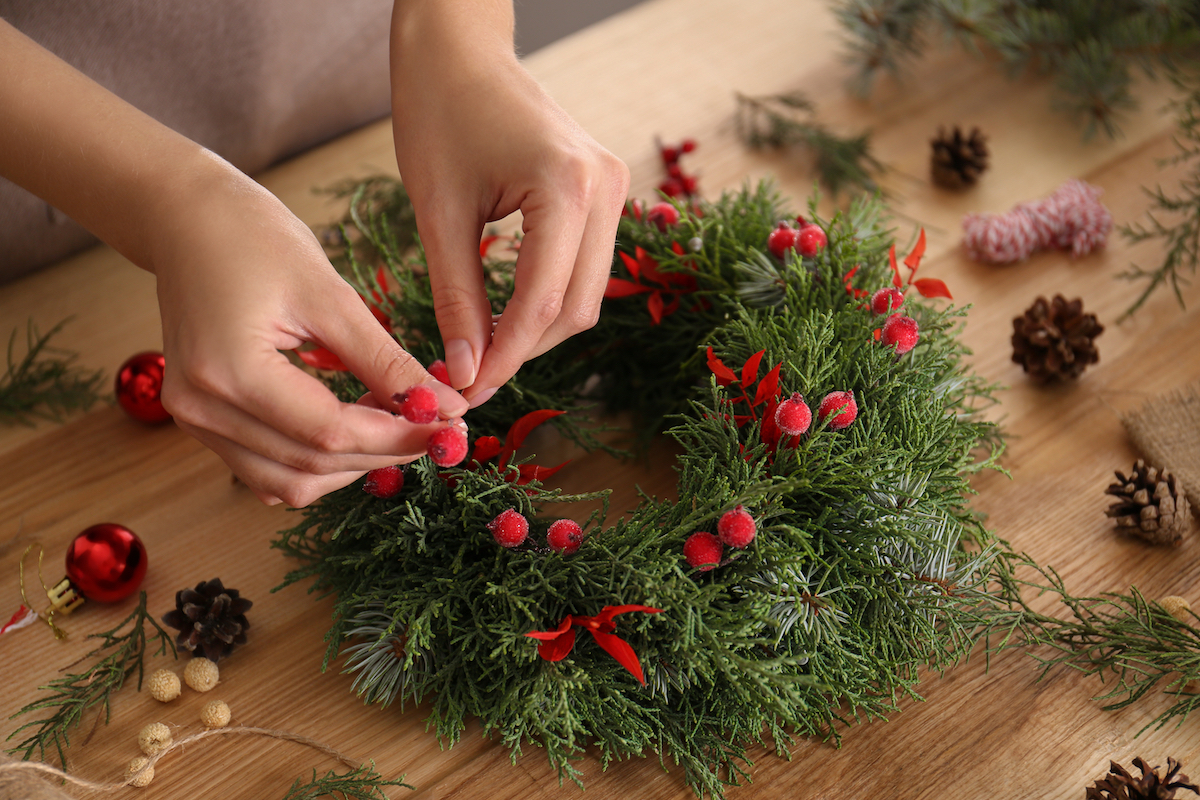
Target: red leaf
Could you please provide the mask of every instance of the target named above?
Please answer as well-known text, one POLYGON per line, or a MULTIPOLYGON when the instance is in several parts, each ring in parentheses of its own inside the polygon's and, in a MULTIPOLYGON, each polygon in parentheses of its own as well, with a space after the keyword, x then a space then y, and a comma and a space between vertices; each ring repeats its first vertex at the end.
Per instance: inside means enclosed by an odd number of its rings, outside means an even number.
POLYGON ((873 335, 875 341, 880 341, 882 332, 882 329, 878 328, 874 330, 873 335))
POLYGON ((740 428, 746 423, 756 418, 752 415, 734 415, 733 419, 735 422, 737 427, 740 428))
POLYGON ((645 686, 645 678, 638 658, 632 647, 626 642, 613 634, 595 630, 591 630, 592 635, 598 644, 635 677, 641 684, 645 686))
POLYGON ((948 288, 944 282, 938 279, 928 278, 923 278, 912 282, 912 286, 924 297, 940 297, 949 299, 953 299, 948 288))
MULTIPOLYGON (((563 660, 571 651, 575 643, 576 635, 576 630, 570 627, 571 617, 569 614, 563 621, 568 627, 560 632, 545 632, 554 634, 546 639, 545 634, 529 633, 525 635, 537 639, 544 639, 538 647, 539 656, 545 660, 555 662, 563 660)), ((564 627, 561 623, 560 629, 564 627)))
POLYGON ((736 381, 737 377, 729 368, 724 365, 722 361, 714 356, 713 349, 710 345, 707 349, 707 365, 716 377, 719 385, 726 386, 736 381))
POLYGON ((499 235, 490 235, 482 238, 480 242, 479 251, 480 258, 485 258, 490 247, 496 240, 500 238, 499 235))
POLYGON ((516 481, 518 485, 525 485, 534 480, 543 482, 569 464, 571 460, 567 460, 553 467, 543 467, 532 464, 523 464, 518 466, 518 471, 519 475, 516 481))
POLYGON ((323 370, 347 372, 349 369, 338 356, 324 347, 319 346, 307 351, 295 350, 297 354, 304 363, 312 367, 323 370))
POLYGON ((912 251, 906 257, 904 261, 905 265, 910 269, 912 273, 915 273, 926 250, 926 237, 924 227, 920 231, 918 240, 912 251))
POLYGON ((501 442, 496 436, 484 436, 476 439, 472 455, 471 460, 482 464, 494 457, 501 451, 501 442))
POLYGON ((897 262, 894 243, 889 250, 889 264, 894 274, 893 281, 893 285, 896 287, 902 287, 902 282, 900 273, 897 262))
POLYGON ((634 611, 654 614, 658 613, 662 613, 663 609, 656 608, 637 604, 627 604, 616 606, 607 606, 603 607, 600 613, 594 617, 585 619, 594 620, 601 623, 611 622, 613 617, 617 615, 634 611))
POLYGON ((768 399, 777 399, 780 391, 778 386, 780 370, 783 362, 780 362, 766 375, 758 387, 753 405, 757 405, 768 399))
POLYGON ((748 387, 757 379, 758 367, 766 350, 761 350, 749 358, 744 365, 742 370, 741 383, 743 387, 748 387))
POLYGON ((669 303, 667 303, 662 312, 663 318, 670 315, 677 311, 680 305, 680 298, 678 294, 674 294, 669 303))
POLYGON ((628 270, 635 280, 640 280, 640 267, 638 260, 623 251, 617 251, 628 270))
POLYGON ((566 615, 560 622, 556 628, 548 631, 537 631, 526 633, 525 636, 541 641, 550 641, 560 636, 568 631, 572 626, 574 619, 572 615, 566 615))
POLYGON ((603 297, 607 299, 614 299, 652 291, 651 287, 646 286, 610 276, 603 297))
POLYGON ((660 324, 663 316, 663 299, 660 291, 655 290, 648 299, 647 305, 653 324, 657 325, 660 324))
POLYGON ((534 429, 547 420, 566 413, 564 411, 543 409, 528 413, 515 421, 506 434, 504 446, 501 451, 500 463, 501 469, 507 464, 513 453, 522 446, 525 439, 534 429))
POLYGON ((671 249, 675 254, 679 256, 684 256, 685 252, 681 245, 677 241, 673 241, 671 249))
POLYGON ((764 444, 772 451, 776 448, 780 433, 775 420, 776 411, 778 404, 773 400, 765 407, 764 412, 763 419, 760 430, 760 437, 764 444))

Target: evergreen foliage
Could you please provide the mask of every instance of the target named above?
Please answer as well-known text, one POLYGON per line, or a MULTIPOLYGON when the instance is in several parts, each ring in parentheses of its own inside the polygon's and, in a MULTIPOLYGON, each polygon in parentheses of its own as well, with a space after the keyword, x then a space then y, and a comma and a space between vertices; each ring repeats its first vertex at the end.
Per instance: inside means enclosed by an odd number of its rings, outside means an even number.
MULTIPOLYGON (((815 259, 764 255, 767 234, 786 213, 770 186, 758 186, 694 208, 680 206, 681 222, 665 231, 641 219, 635 205, 621 223, 614 275, 599 325, 526 366, 505 410, 515 416, 531 398, 573 397, 589 376, 600 376, 594 397, 610 408, 634 410, 653 428, 665 420, 681 447, 677 500, 650 498, 615 523, 594 513, 579 552, 563 556, 543 544, 557 503, 582 500, 536 482, 517 484, 517 467, 488 460, 442 470, 424 458, 410 466, 400 495, 383 501, 352 485, 301 511, 304 520, 280 534, 274 546, 304 562, 285 579, 337 597, 325 667, 341 655, 366 703, 428 704, 431 727, 452 745, 472 715, 518 754, 529 741, 542 748, 563 777, 578 778, 573 762, 594 745, 604 763, 652 752, 679 765, 698 795, 718 796, 751 774, 747 748, 760 741, 784 753, 795 735, 835 740, 854 721, 887 718, 901 696, 916 696, 920 668, 942 669, 965 657, 980 639, 1022 628, 1007 549, 967 507, 970 474, 994 465, 1003 445, 995 425, 980 416, 994 388, 967 371, 958 332, 965 310, 929 306, 909 292, 903 310, 920 322, 920 343, 903 357, 874 338, 883 320, 866 309, 863 294, 892 282, 887 253, 891 242, 876 201, 863 200, 823 225, 830 243, 815 259), (644 686, 589 636, 580 635, 563 661, 544 661, 530 632, 552 630, 564 619, 632 603, 663 611, 618 615, 614 634, 632 646, 646 675, 644 686), (795 441, 770 435, 771 403, 799 391, 813 404, 833 390, 853 390, 860 412, 854 425, 836 432, 820 421, 795 441), (740 503, 758 520, 757 538, 709 571, 691 569, 681 554, 685 539, 740 503), (509 507, 531 519, 530 537, 521 548, 500 548, 485 526, 509 507), (717 379, 717 358, 739 377, 727 386, 717 379)), ((439 356, 433 319, 416 313, 430 304, 418 256, 385 261, 399 287, 377 300, 394 318, 409 320, 397 336, 439 356)), ((503 435, 513 416, 498 424, 468 415, 472 435, 503 435)), ((353 271, 365 296, 384 289, 360 263, 353 271)), ((497 271, 497 290, 511 280, 497 271)))
POLYGON ((908 60, 917 57, 928 44, 933 32, 959 40, 969 51, 995 53, 1014 75, 1027 71, 1053 76, 1056 86, 1056 106, 1082 120, 1085 138, 1099 129, 1111 136, 1118 134, 1119 114, 1136 106, 1131 87, 1136 70, 1151 76, 1161 73, 1179 75, 1193 69, 1200 44, 1200 5, 1191 0, 916 0, 836 0, 835 12, 848 37, 851 61, 859 68, 852 87, 866 95, 880 69, 899 75, 908 60))
POLYGON ((16 358, 17 329, 10 334, 7 352, 7 370, 0 377, 0 422, 30 424, 38 417, 57 420, 74 411, 89 409, 99 398, 99 388, 104 379, 103 372, 86 370, 75 364, 77 354, 50 346, 50 339, 61 330, 68 320, 61 321, 43 335, 31 319, 26 327, 26 351, 23 357, 16 358))

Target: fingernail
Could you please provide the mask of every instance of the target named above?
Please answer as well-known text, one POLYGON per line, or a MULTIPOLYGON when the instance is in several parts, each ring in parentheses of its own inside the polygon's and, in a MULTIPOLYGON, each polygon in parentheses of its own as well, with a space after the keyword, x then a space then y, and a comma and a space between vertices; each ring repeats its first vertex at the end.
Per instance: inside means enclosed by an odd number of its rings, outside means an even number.
POLYGON ((468 341, 464 339, 452 339, 445 342, 445 359, 452 386, 459 389, 469 386, 474 382, 476 375, 476 363, 474 353, 468 341))
POLYGON ((469 404, 469 408, 474 409, 481 405, 495 395, 497 388, 490 388, 480 392, 470 399, 469 404))
POLYGON ((469 407, 468 402, 457 392, 447 385, 435 381, 426 385, 430 387, 438 397, 438 410, 440 418, 447 419, 461 416, 469 407))

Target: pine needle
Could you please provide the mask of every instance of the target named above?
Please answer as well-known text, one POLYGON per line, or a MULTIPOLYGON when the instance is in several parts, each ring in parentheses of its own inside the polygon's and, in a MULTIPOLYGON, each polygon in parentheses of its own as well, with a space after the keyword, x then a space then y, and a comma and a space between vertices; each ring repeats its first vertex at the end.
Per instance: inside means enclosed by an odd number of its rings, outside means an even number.
POLYGON ((76 354, 50 346, 49 341, 70 319, 64 319, 42 336, 31 318, 26 326, 26 353, 18 359, 16 355, 18 333, 15 328, 9 338, 7 353, 7 370, 0 379, 0 422, 32 425, 36 418, 60 420, 69 413, 90 408, 99 398, 99 388, 104 382, 103 372, 86 370, 75 365, 76 354))
POLYGON ((403 782, 403 777, 389 781, 376 771, 373 762, 339 775, 334 769, 320 777, 314 768, 311 782, 303 783, 301 778, 297 778, 283 800, 316 800, 323 797, 341 798, 339 800, 387 800, 387 795, 383 792, 382 787, 395 786, 412 789, 413 787, 403 782))

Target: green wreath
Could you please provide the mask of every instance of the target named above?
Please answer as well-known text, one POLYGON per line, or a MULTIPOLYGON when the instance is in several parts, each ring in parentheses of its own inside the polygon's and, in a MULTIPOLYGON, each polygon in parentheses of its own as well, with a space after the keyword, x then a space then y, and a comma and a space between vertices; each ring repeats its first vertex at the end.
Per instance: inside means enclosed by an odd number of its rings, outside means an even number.
MULTIPOLYGON (((653 751, 680 764, 696 794, 716 796, 749 775, 748 747, 759 741, 785 751, 796 735, 838 739, 843 724, 889 715, 901 695, 915 695, 920 667, 942 668, 963 658, 980 639, 1011 623, 1013 556, 967 507, 970 474, 994 465, 1003 443, 996 425, 981 416, 994 388, 967 370, 957 333, 966 310, 934 307, 916 295, 949 296, 940 280, 914 280, 925 237, 900 266, 877 201, 864 200, 826 222, 807 212, 828 243, 811 257, 767 245, 780 220, 793 219, 768 185, 693 206, 677 203, 649 214, 633 203, 621 223, 613 275, 599 325, 527 365, 510 384, 468 418, 474 440, 468 460, 447 469, 423 459, 407 467, 399 493, 382 499, 353 484, 303 512, 301 524, 280 534, 275 546, 305 562, 284 584, 314 578, 310 591, 338 596, 325 667, 343 653, 357 692, 370 704, 430 702, 430 721, 444 742, 455 744, 471 715, 517 752, 526 741, 542 746, 561 775, 579 779, 572 763, 594 744, 604 762, 653 751), (616 522, 605 523, 604 506, 585 522, 577 550, 574 525, 561 523, 548 543, 554 504, 605 497, 568 495, 543 483, 552 471, 513 456, 533 425, 552 417, 565 435, 595 447, 597 430, 576 409, 596 400, 611 410, 633 410, 650 430, 662 428, 679 443, 677 501, 648 497, 616 522), (812 418, 804 433, 798 431, 801 399, 812 418), (898 318, 907 319, 907 339, 890 329, 898 318)), ((402 187, 379 179, 357 187, 333 253, 367 300, 382 310, 404 347, 430 363, 441 356, 422 254, 411 250, 402 187)), ((512 285, 504 241, 483 240, 490 291, 498 312, 512 285)), ((328 381, 348 398, 363 390, 352 376, 331 372, 328 381)))

